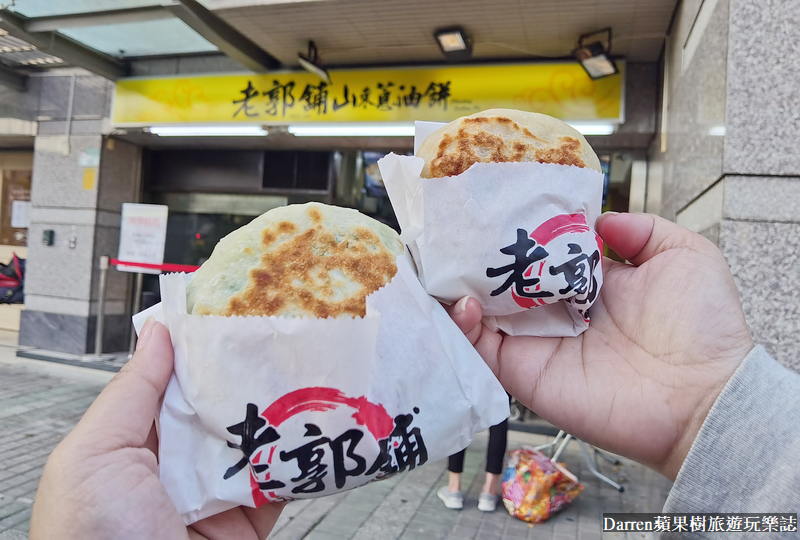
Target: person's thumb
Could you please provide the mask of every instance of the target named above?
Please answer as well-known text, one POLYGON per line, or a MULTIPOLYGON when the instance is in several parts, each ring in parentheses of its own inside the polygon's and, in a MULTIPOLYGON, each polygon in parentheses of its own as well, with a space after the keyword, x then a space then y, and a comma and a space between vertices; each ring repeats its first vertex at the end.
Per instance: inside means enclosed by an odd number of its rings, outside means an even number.
POLYGON ((158 410, 160 400, 164 393, 173 369, 173 351, 168 330, 161 324, 150 319, 145 324, 140 334, 136 352, 131 359, 110 382, 87 411, 75 430, 84 442, 91 441, 91 450, 99 452, 106 452, 126 447, 142 447, 145 443, 158 410))
POLYGON ((637 266, 642 264, 659 254, 670 249, 685 247, 695 248, 704 241, 702 237, 675 223, 651 214, 629 213, 605 213, 597 220, 595 228, 597 232, 606 244, 621 257, 637 266))
POLYGON ((474 347, 481 334, 481 324, 482 310, 479 302, 473 298, 466 296, 450 306, 445 308, 455 323, 474 347))

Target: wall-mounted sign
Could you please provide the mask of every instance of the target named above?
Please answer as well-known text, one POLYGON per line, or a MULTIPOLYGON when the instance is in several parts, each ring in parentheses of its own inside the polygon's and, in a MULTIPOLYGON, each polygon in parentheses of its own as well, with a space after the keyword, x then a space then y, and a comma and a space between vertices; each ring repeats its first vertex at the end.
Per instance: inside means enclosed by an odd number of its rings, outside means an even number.
POLYGON ((28 220, 28 212, 30 203, 31 177, 31 170, 7 170, 2 171, 2 206, 0 212, 0 244, 6 245, 27 246, 28 220))
POLYGON ((308 72, 294 72, 155 78, 132 78, 117 80, 113 116, 114 124, 121 126, 141 126, 176 123, 235 123, 283 124, 309 122, 402 122, 418 120, 445 121, 491 108, 510 108, 540 112, 565 120, 619 122, 624 121, 624 62, 618 62, 621 74, 593 81, 578 63, 561 63, 348 70, 332 70, 330 85, 308 72))
MULTIPOLYGON (((122 203, 119 249, 117 258, 121 261, 134 263, 157 264, 163 263, 167 227, 168 209, 166 205, 122 203)), ((160 270, 151 270, 133 266, 117 265, 117 270, 135 272, 159 274, 160 270)))
POLYGON ((98 167, 100 163, 100 149, 90 149, 88 150, 83 150, 79 153, 78 160, 78 165, 85 168, 88 167, 98 167))

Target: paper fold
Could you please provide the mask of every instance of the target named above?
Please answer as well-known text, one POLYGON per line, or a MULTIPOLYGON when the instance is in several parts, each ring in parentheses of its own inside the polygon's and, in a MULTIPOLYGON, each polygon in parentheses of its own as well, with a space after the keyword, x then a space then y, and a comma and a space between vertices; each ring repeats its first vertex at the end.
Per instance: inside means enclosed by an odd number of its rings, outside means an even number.
POLYGON ((459 176, 429 179, 419 177, 425 162, 420 158, 390 154, 378 161, 386 188, 402 230, 401 239, 406 243, 416 264, 421 282, 427 292, 444 303, 452 303, 469 294, 481 303, 487 324, 511 335, 574 336, 588 328, 588 310, 596 299, 602 284, 602 242, 592 228, 600 212, 604 175, 591 169, 547 163, 477 163, 459 176))
MULTIPOLYGON (((161 276, 162 304, 147 311, 153 316, 160 314, 171 334, 175 355, 175 367, 160 414, 160 479, 187 524, 238 505, 257 506, 276 499, 317 497, 348 489, 443 458, 467 446, 474 434, 500 422, 508 416, 507 396, 497 380, 441 306, 423 291, 415 274, 410 256, 398 257, 398 272, 390 284, 367 297, 368 316, 354 319, 327 319, 193 316, 186 313, 185 286, 190 276, 175 274, 161 276)), ((139 329, 146 311, 136 317, 139 329)))

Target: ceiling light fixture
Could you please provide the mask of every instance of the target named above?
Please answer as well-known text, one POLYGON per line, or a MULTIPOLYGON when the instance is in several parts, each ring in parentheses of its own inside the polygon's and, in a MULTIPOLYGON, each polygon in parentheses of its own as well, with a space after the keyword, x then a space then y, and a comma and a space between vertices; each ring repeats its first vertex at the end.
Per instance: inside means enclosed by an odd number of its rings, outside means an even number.
POLYGON ((289 133, 299 137, 358 137, 363 136, 382 137, 413 137, 415 133, 415 128, 413 123, 380 123, 374 124, 364 123, 350 123, 346 124, 312 124, 290 125, 288 128, 289 133))
POLYGON ((187 136, 185 137, 198 136, 214 137, 221 136, 266 136, 269 132, 261 126, 245 125, 185 125, 181 126, 153 126, 148 129, 150 133, 160 136, 187 136))
POLYGON ((324 81, 330 84, 331 82, 330 76, 327 70, 323 67, 319 59, 317 49, 315 43, 312 41, 308 41, 308 52, 306 56, 298 52, 298 63, 307 71, 320 77, 324 81))
POLYGON ((434 32, 434 36, 442 52, 447 60, 454 61, 461 61, 469 59, 472 53, 472 43, 462 27, 450 27, 437 30, 434 32))
POLYGON ((570 122, 566 122, 571 126, 585 136, 594 136, 609 135, 613 134, 616 128, 615 124, 609 123, 596 123, 570 122))
POLYGON ((610 51, 612 40, 612 33, 611 28, 606 28, 601 30, 580 36, 578 44, 578 48, 573 51, 573 55, 582 65, 589 77, 594 80, 613 75, 619 73, 615 63, 610 57, 610 51), (604 44, 599 40, 594 40, 595 36, 606 35, 606 43, 604 44))

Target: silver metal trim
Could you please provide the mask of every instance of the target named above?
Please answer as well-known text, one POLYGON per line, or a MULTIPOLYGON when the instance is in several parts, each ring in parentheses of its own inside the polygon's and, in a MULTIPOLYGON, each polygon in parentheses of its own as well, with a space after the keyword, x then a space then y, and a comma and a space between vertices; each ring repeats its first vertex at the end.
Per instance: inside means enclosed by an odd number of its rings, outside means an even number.
POLYGON ((125 65, 109 56, 89 48, 56 32, 27 32, 24 19, 6 10, 0 10, 0 28, 7 31, 9 35, 25 41, 34 46, 39 50, 58 57, 73 65, 81 67, 111 80, 115 80, 127 75, 127 69, 125 65))
POLYGON ((172 13, 160 5, 131 8, 106 10, 93 12, 85 12, 62 15, 30 18, 25 21, 25 29, 28 33, 57 31, 60 29, 137 22, 165 19, 173 17, 172 13))

